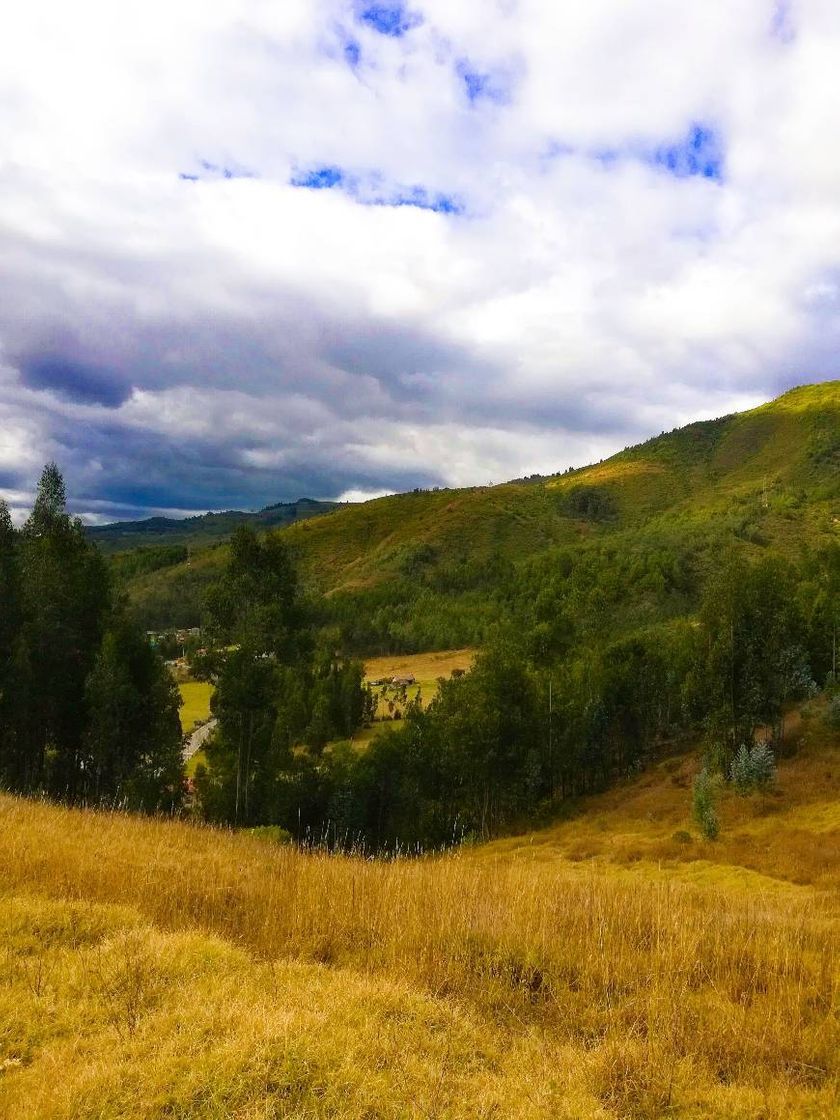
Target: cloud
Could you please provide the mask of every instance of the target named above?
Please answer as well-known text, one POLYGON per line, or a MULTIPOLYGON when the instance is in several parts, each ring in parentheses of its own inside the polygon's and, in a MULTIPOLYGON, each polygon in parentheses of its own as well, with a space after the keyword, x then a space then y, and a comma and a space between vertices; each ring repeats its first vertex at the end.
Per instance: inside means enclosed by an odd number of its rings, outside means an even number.
POLYGON ((661 0, 592 0, 586 5, 547 5, 539 0, 434 0, 373 4, 342 0, 220 0, 114 6, 101 0, 32 0, 6 17, 0 50, 0 489, 22 511, 44 459, 60 461, 79 509, 96 518, 162 510, 253 506, 284 499, 378 493, 416 486, 481 483, 585 462, 675 424, 757 403, 795 382, 837 376, 840 363, 840 155, 832 141, 840 123, 833 76, 840 43, 840 14, 829 0, 681 6, 661 0))

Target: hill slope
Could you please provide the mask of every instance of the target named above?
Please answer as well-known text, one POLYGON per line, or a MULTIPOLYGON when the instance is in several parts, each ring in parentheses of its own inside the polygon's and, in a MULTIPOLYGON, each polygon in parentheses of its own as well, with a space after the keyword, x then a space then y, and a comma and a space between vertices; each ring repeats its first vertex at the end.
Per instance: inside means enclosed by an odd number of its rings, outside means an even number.
POLYGON ((163 517, 154 517, 138 521, 118 522, 85 528, 87 535, 104 551, 108 553, 139 547, 151 547, 163 545, 186 545, 197 549, 230 537, 237 525, 246 524, 262 530, 280 528, 339 508, 340 503, 318 501, 304 498, 290 503, 278 503, 254 512, 238 511, 213 512, 182 519, 163 517))
MULTIPOLYGON (((478 642, 494 610, 488 609, 487 597, 515 580, 511 572, 545 560, 549 567, 561 551, 574 557, 605 548, 643 557, 668 553, 667 564, 704 566, 704 555, 715 555, 729 543, 748 550, 768 547, 797 552, 805 545, 818 545, 840 537, 840 381, 798 388, 750 412, 693 424, 624 451, 604 462, 556 476, 496 486, 399 494, 343 508, 283 530, 309 583, 333 597, 336 620, 350 623, 349 642, 368 652, 453 646, 478 642), (354 632, 360 610, 372 618, 379 610, 382 616, 365 632, 354 632), (447 625, 437 625, 445 608, 447 625)), ((134 580, 130 594, 150 624, 164 625, 168 611, 187 611, 195 619, 202 590, 216 575, 224 559, 224 549, 134 580)), ((667 608, 655 605, 648 622, 680 608, 676 602, 667 608)))
POLYGON ((78 1120, 171 1116, 192 1118, 329 1117, 345 1120, 407 1117, 599 1120, 718 1117, 742 1120, 833 1117, 838 1106, 838 881, 840 741, 807 722, 802 752, 781 767, 778 792, 769 799, 727 802, 723 840, 666 846, 673 827, 690 827, 682 763, 651 773, 592 803, 587 814, 541 833, 442 858, 384 863, 278 849, 242 834, 0 798, 1 925, 7 955, 0 1005, 0 1117, 78 1120))

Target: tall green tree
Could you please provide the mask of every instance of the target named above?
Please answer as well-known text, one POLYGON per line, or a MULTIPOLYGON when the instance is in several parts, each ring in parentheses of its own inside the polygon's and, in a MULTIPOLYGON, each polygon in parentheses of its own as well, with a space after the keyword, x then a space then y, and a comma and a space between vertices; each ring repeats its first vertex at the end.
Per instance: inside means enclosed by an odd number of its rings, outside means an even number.
POLYGON ((722 755, 715 762, 726 773, 740 745, 752 746, 756 728, 766 724, 780 729, 783 705, 807 687, 810 676, 803 640, 803 620, 797 607, 795 574, 790 566, 774 558, 766 558, 752 565, 739 557, 730 560, 709 584, 699 613, 705 640, 705 653, 701 684, 707 726, 722 755))
POLYGON ((14 783, 20 760, 17 756, 16 712, 19 699, 16 686, 16 660, 22 620, 18 538, 6 503, 0 500, 0 775, 7 781, 14 783))
POLYGON ((331 649, 316 652, 300 594, 296 572, 283 542, 275 534, 261 539, 248 527, 238 529, 232 540, 227 568, 208 596, 208 622, 217 642, 228 644, 218 669, 214 709, 219 725, 213 740, 205 749, 208 765, 197 781, 201 803, 208 816, 240 823, 278 823, 298 833, 315 818, 310 806, 327 800, 319 786, 322 748, 331 740, 350 736, 371 713, 371 701, 361 664, 337 657, 331 649))
POLYGON ((32 706, 27 724, 29 786, 40 786, 57 795, 75 797, 79 790, 86 717, 85 684, 97 654, 111 604, 109 581, 104 562, 98 550, 86 540, 81 522, 67 515, 64 481, 55 463, 47 464, 40 480, 33 510, 22 531, 23 657, 31 675, 27 689, 32 706))
POLYGON ((89 717, 85 742, 86 754, 83 764, 83 785, 85 794, 96 801, 111 800, 134 808, 150 810, 170 810, 179 804, 182 790, 181 728, 178 715, 181 699, 174 680, 162 661, 136 626, 119 613, 110 622, 93 668, 87 680, 86 695, 89 717))
POLYGON ((207 603, 210 628, 220 640, 235 644, 256 654, 271 654, 278 662, 291 663, 298 657, 306 643, 305 621, 296 572, 285 544, 275 533, 260 539, 250 526, 239 526, 231 538, 229 559, 222 577, 210 590, 207 603))

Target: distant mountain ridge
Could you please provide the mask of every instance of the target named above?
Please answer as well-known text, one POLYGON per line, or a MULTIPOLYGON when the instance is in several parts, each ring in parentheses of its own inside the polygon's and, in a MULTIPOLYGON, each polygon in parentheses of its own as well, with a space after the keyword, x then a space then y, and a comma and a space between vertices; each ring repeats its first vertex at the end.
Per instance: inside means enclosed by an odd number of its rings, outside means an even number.
POLYGON ((228 538, 239 524, 247 524, 261 530, 285 527, 299 521, 325 514, 341 507, 342 503, 302 498, 292 502, 282 502, 267 506, 257 511, 243 511, 233 510, 207 513, 181 519, 159 516, 135 521, 117 522, 85 528, 87 535, 106 552, 123 551, 141 546, 180 545, 203 547, 228 538))

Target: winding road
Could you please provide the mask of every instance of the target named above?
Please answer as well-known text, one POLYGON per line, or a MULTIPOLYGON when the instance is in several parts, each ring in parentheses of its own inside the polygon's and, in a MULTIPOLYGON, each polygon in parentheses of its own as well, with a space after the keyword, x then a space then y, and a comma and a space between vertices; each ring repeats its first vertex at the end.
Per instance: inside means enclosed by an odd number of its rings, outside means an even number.
POLYGON ((189 759, 201 749, 216 727, 218 722, 216 718, 212 718, 199 726, 186 738, 183 749, 183 758, 185 762, 189 759))

